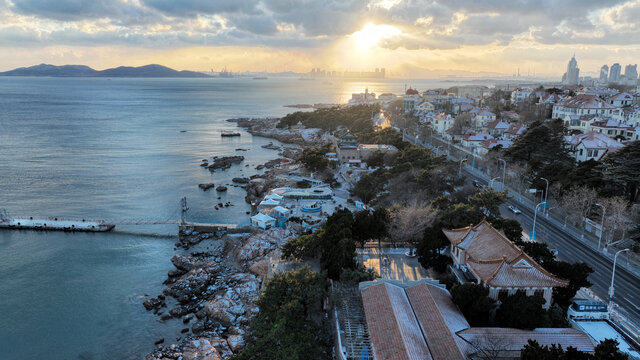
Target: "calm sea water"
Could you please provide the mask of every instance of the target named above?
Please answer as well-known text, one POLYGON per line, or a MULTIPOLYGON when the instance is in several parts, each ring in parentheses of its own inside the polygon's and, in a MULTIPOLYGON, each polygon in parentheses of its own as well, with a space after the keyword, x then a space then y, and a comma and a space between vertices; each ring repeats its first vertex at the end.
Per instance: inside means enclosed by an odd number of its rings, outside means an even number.
MULTIPOLYGON (((243 131, 240 138, 220 138, 220 129, 235 129, 235 124, 223 121, 227 118, 281 116, 293 110, 283 107, 288 104, 346 102, 352 92, 372 91, 401 93, 407 81, 389 80, 374 82, 303 81, 295 79, 271 79, 260 81, 240 78, 226 79, 104 79, 0 78, 0 206, 14 215, 106 219, 112 221, 157 221, 179 218, 179 198, 187 196, 190 208, 189 220, 244 224, 248 222, 242 189, 231 187, 227 193, 203 192, 196 187, 204 181, 227 185, 233 177, 254 175, 256 166, 276 157, 278 152, 260 148, 272 140, 252 136, 243 131), (212 174, 198 166, 203 157, 243 154, 246 162, 226 171, 212 174), (216 212, 215 203, 231 201, 235 206, 216 212), (235 152, 237 148, 250 149, 245 152, 235 152)), ((145 294, 157 295, 162 289, 162 282, 171 266, 175 238, 146 236, 142 234, 176 234, 175 225, 145 226, 126 225, 109 234, 80 234, 0 231, 0 359, 139 359, 152 350, 154 341, 162 336, 171 343, 183 327, 179 320, 161 322, 141 306, 145 294)), ((420 89, 453 84, 423 81, 410 84, 420 89)))

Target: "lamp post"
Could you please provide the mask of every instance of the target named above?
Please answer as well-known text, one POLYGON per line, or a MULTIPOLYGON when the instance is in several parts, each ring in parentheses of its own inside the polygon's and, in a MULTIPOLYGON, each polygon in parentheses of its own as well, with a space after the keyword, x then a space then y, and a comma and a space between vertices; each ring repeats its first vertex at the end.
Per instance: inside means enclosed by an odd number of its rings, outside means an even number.
POLYGON ((604 230, 604 222, 606 209, 605 206, 598 203, 597 203, 594 205, 602 207, 603 210, 601 224, 601 229, 599 237, 598 246, 598 250, 600 250, 601 242, 604 230))
POLYGON ((532 231, 530 235, 530 240, 535 240, 536 238, 536 231, 535 229, 537 216, 538 208, 544 203, 542 202, 538 204, 537 204, 535 208, 534 215, 532 231))
POLYGON ((451 141, 450 139, 447 143, 447 160, 449 160, 450 154, 450 149, 451 141))
POLYGON ((493 184, 494 180, 500 179, 500 177, 496 177, 492 179, 491 180, 489 186, 489 187, 493 187, 493 184))
MULTIPOLYGON (((546 188, 545 192, 544 201, 545 205, 542 207, 548 209, 548 208, 547 197, 549 185, 549 180, 541 177, 540 179, 545 180, 546 184, 546 188)), ((548 210, 547 209, 547 214, 548 212, 548 210)))
POLYGON ((611 284, 609 290, 609 308, 611 308, 613 293, 614 295, 614 284, 615 270, 617 258, 620 253, 625 252, 631 250, 627 248, 628 249, 623 249, 616 252, 614 259, 612 271, 611 284))
POLYGON ((436 154, 439 155, 440 154, 440 150, 438 150, 442 147, 440 146, 436 147, 435 146, 436 154))
POLYGON ((460 160, 459 169, 458 177, 461 177, 461 171, 462 163, 466 161, 467 161, 466 157, 465 159, 462 159, 460 160))
POLYGON ((503 189, 502 189, 503 191, 505 187, 506 171, 506 161, 504 159, 500 158, 498 160, 503 162, 503 175, 502 179, 503 189))

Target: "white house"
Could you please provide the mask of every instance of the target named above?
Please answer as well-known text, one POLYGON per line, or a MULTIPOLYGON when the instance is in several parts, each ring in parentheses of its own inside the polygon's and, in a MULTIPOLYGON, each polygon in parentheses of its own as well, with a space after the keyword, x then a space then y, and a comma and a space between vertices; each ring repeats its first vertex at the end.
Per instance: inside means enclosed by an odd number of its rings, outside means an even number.
POLYGON ((614 152, 624 147, 624 145, 615 140, 614 140, 603 134, 595 132, 590 132, 586 134, 580 134, 572 136, 565 136, 565 142, 567 142, 568 146, 577 162, 581 162, 593 159, 594 160, 599 160, 606 154, 610 152, 614 152))
POLYGON ((266 230, 274 226, 275 224, 275 218, 272 217, 268 215, 266 215, 262 213, 258 213, 250 218, 251 225, 257 227, 261 229, 266 230))
POLYGON ((449 128, 451 128, 454 122, 454 118, 448 114, 442 113, 431 118, 431 125, 434 130, 435 131, 440 134, 444 134, 449 128))
POLYGON ((483 127, 487 125, 489 123, 496 120, 496 115, 492 112, 488 110, 484 109, 482 109, 475 113, 475 118, 474 118, 476 126, 479 127, 483 127))
POLYGON ((502 135, 503 139, 512 141, 524 133, 527 129, 528 128, 524 125, 518 124, 511 124, 507 130, 502 135))
POLYGON ((425 100, 426 101, 423 101, 419 104, 415 106, 414 111, 433 111, 435 110, 435 106, 434 104, 430 102, 425 100))
POLYGON ((622 92, 611 97, 607 100, 608 103, 616 107, 620 107, 632 105, 634 100, 634 96, 626 92, 622 92))
POLYGON ((481 142, 494 138, 490 134, 486 133, 470 133, 462 136, 461 142, 462 146, 466 147, 470 149, 475 152, 477 147, 480 147, 481 142))
POLYGON ((552 119, 563 119, 568 115, 592 115, 611 117, 622 113, 621 109, 614 106, 594 95, 589 95, 583 94, 570 98, 558 103, 553 106, 552 115, 552 119))
POLYGON ((516 104, 525 100, 529 98, 533 92, 533 89, 527 88, 516 88, 511 94, 511 102, 515 104, 516 104))
POLYGON ((489 151, 490 150, 498 146, 499 146, 503 149, 506 149, 513 145, 513 142, 508 140, 500 140, 492 138, 481 142, 479 147, 476 148, 477 153, 481 155, 486 155, 489 151))
POLYGON ((496 120, 489 122, 486 126, 486 127, 489 133, 493 136, 497 137, 501 137, 510 127, 510 125, 500 120, 496 120))
POLYGON ((620 137, 626 140, 632 138, 635 132, 635 128, 629 125, 610 119, 606 120, 596 121, 590 123, 590 131, 601 133, 606 135, 612 138, 620 137))

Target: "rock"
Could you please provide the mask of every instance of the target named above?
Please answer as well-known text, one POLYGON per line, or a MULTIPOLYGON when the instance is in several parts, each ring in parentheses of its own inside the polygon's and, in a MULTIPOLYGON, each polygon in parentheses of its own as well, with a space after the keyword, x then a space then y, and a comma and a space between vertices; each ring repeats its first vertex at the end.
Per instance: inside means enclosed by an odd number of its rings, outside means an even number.
POLYGON ((143 306, 148 310, 154 309, 158 307, 162 304, 162 302, 159 298, 155 297, 147 299, 143 302, 143 306))
POLYGON ((264 277, 267 275, 270 261, 267 259, 263 259, 250 266, 249 270, 254 274, 258 276, 264 277))
POLYGON ((164 338, 160 338, 159 340, 155 341, 155 343, 153 344, 158 345, 164 343, 164 338))
POLYGON ((236 149, 234 150, 236 151, 247 151, 250 149, 238 148, 236 149))
POLYGON ((235 353, 244 348, 245 344, 245 341, 244 336, 240 335, 231 335, 227 338, 227 342, 231 350, 235 353))
POLYGON ((241 184, 245 184, 249 183, 249 179, 247 178, 241 178, 237 177, 232 179, 232 182, 241 184))
POLYGON ((223 360, 217 349, 213 345, 209 339, 205 338, 198 338, 198 339, 190 341, 185 347, 183 354, 183 360, 223 360))
POLYGON ((203 183, 198 185, 199 188, 205 191, 209 190, 211 188, 215 187, 215 184, 213 183, 203 183))
POLYGON ((196 268, 198 264, 197 263, 194 258, 187 256, 186 256, 179 254, 175 254, 171 259, 172 264, 178 269, 183 271, 185 272, 190 270, 196 268))
POLYGON ((220 192, 224 192, 227 191, 228 188, 225 186, 218 186, 216 189, 216 191, 220 192))
MULTIPOLYGON (((248 261, 256 259, 276 250, 290 239, 297 236, 295 232, 289 229, 272 228, 266 231, 256 233, 249 237, 243 247, 239 251, 237 256, 240 261, 248 261)), ((249 266, 253 265, 252 262, 249 266)))
POLYGON ((226 327, 231 326, 239 315, 243 314, 245 310, 242 305, 229 298, 219 298, 219 299, 207 302, 204 308, 209 318, 219 322, 226 327))
POLYGON ((168 277, 176 277, 184 274, 186 272, 183 270, 176 269, 172 269, 168 271, 168 277))
POLYGON ((226 156, 228 157, 224 157, 214 158, 213 161, 208 167, 209 170, 213 171, 217 169, 228 169, 234 164, 244 161, 244 156, 226 156))
POLYGON ((189 331, 190 329, 188 328, 184 328, 179 332, 184 333, 190 332, 189 331))
POLYGON ((165 321, 170 319, 173 317, 169 314, 166 314, 161 316, 161 320, 165 321))
POLYGON ((269 144, 261 146, 262 148, 274 150, 281 150, 281 147, 273 144, 274 143, 269 143, 269 144))

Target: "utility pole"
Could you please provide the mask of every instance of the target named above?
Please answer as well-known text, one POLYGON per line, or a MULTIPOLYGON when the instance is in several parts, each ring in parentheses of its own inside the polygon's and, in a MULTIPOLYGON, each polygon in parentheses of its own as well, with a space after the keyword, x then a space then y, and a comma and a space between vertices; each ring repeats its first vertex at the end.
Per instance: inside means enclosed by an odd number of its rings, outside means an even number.
POLYGON ((466 157, 465 159, 461 159, 460 161, 459 168, 458 177, 461 177, 461 171, 462 163, 466 161, 467 161, 466 157))

